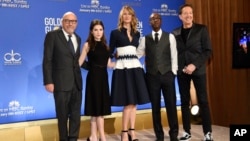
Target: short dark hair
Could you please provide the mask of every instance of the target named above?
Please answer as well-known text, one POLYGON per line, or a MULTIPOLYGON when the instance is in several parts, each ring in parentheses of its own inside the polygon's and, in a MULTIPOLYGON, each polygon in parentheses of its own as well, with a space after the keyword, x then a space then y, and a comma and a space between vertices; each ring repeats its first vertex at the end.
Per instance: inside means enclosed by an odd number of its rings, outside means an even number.
POLYGON ((182 9, 186 7, 190 7, 193 11, 193 6, 190 4, 184 4, 180 6, 179 9, 178 14, 181 15, 182 13, 182 9))

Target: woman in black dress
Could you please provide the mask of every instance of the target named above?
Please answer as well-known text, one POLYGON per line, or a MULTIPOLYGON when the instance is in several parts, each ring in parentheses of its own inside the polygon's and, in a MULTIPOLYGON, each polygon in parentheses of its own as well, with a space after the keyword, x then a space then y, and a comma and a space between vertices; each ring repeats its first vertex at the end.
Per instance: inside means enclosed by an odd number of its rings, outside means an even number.
POLYGON ((118 28, 112 31, 110 35, 110 50, 112 55, 116 48, 116 57, 117 61, 113 73, 112 78, 111 97, 113 106, 124 106, 122 118, 122 141, 126 141, 130 140, 137 141, 134 130, 136 115, 136 104, 142 104, 149 103, 149 98, 144 76, 144 71, 142 65, 137 57, 136 53, 136 49, 139 43, 140 34, 137 30, 137 19, 134 10, 129 6, 123 6, 121 10, 119 15, 119 19, 118 28), (128 123, 130 127, 128 132, 128 123))
POLYGON ((104 130, 104 115, 110 115, 111 113, 110 93, 109 91, 108 76, 107 67, 113 67, 114 63, 110 61, 109 55, 109 51, 104 33, 104 26, 101 20, 93 20, 90 25, 89 35, 86 42, 83 46, 82 52, 79 60, 79 64, 82 65, 87 56, 88 58, 89 69, 86 80, 85 104, 84 114, 91 117, 91 134, 87 141, 98 141, 98 134, 99 132, 101 141, 106 141, 104 130))

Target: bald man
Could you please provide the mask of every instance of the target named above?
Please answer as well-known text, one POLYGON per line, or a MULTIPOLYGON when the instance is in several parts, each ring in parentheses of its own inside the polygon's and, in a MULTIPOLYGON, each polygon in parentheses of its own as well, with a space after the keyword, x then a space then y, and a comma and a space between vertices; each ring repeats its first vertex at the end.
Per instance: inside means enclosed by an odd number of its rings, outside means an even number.
POLYGON ((80 55, 80 51, 81 39, 75 32, 77 25, 77 16, 72 12, 66 12, 62 18, 62 28, 52 31, 48 32, 45 38, 44 45, 43 68, 43 78, 45 89, 49 92, 53 94, 55 102, 56 115, 58 122, 59 137, 60 141, 76 141, 79 135, 80 123, 80 118, 82 99, 82 77, 81 72, 78 61, 80 55), (66 126, 69 125, 69 127, 66 126))

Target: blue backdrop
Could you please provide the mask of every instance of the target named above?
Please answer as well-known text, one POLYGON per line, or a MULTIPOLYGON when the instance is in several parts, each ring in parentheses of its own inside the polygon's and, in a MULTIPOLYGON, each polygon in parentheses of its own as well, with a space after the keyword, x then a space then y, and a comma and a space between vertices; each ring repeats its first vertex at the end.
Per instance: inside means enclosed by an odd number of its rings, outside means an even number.
MULTIPOLYGON (((43 84, 42 69, 43 43, 46 33, 60 26, 61 16, 67 11, 73 11, 78 17, 78 27, 76 32, 82 37, 82 44, 86 40, 88 33, 90 21, 96 18, 101 19, 105 25, 105 35, 109 41, 109 35, 111 30, 117 28, 118 15, 122 6, 126 4, 132 6, 135 10, 139 21, 138 28, 143 36, 151 32, 151 29, 149 23, 149 15, 153 12, 157 12, 161 14, 163 18, 163 30, 170 32, 176 27, 180 25, 180 22, 178 16, 178 7, 185 2, 182 0, 99 0, 20 0, 0 0, 0 17, 1 21, 0 32, 0 54, 1 58, 0 73, 0 124, 27 121, 45 119, 55 118, 55 113, 53 95, 45 90, 43 84)), ((150 104, 146 104, 138 106, 138 109, 146 109, 150 108, 150 104)), ((115 112, 121 111, 121 107, 112 107, 112 111, 115 112)), ((82 70, 83 74, 84 85, 85 87, 86 72, 88 71, 82 70)), ((178 88, 177 84, 177 104, 180 104, 178 88)), ((82 114, 84 107, 84 97, 83 95, 82 114)), ((108 70, 111 78, 112 70, 108 70)), ((141 63, 144 62, 142 57, 141 63)), ((85 90, 84 88, 83 93, 84 95, 85 90)))

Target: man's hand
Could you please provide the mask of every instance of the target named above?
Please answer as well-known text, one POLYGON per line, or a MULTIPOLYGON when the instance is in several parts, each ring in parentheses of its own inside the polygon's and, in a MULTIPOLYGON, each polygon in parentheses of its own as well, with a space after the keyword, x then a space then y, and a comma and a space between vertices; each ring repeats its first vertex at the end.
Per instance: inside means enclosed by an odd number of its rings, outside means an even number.
POLYGON ((53 93, 54 91, 54 84, 47 84, 46 83, 45 88, 48 92, 53 93))
POLYGON ((191 75, 193 72, 194 70, 195 72, 196 66, 194 64, 190 64, 186 66, 183 70, 184 73, 191 75))

